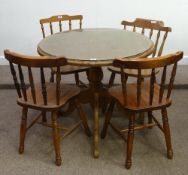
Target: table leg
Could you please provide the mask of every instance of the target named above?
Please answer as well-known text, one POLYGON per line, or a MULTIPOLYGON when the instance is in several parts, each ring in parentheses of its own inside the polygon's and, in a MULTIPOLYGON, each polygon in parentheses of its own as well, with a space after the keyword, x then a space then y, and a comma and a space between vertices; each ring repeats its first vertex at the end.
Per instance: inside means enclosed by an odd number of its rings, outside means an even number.
POLYGON ((94 149, 93 147, 94 151, 94 158, 98 158, 99 156, 99 145, 98 147, 99 143, 99 93, 95 92, 97 93, 94 93, 94 138, 93 143, 94 141, 93 145, 94 143, 94 149))
MULTIPOLYGON (((79 98, 79 102, 83 104, 88 103, 90 103, 93 109, 93 121, 94 119, 93 126, 93 154, 94 158, 98 158, 99 156, 99 123, 100 107, 101 97, 106 97, 107 95, 107 91, 103 86, 102 82, 101 82, 103 78, 103 72, 101 67, 91 67, 89 71, 87 75, 88 75, 89 84, 89 88, 87 89, 83 89, 80 94, 78 100, 79 98)), ((71 107, 72 105, 70 106, 70 110, 68 107, 67 114, 68 114, 73 111, 74 108, 71 107)), ((64 114, 66 114, 65 112, 64 114)))
POLYGON ((99 156, 99 118, 100 104, 99 104, 102 88, 103 90, 103 85, 101 81, 102 81, 103 77, 103 72, 101 67, 91 67, 88 73, 89 87, 90 93, 93 94, 93 107, 94 117, 93 115, 94 121, 94 131, 93 142, 93 150, 94 158, 98 158, 99 156))

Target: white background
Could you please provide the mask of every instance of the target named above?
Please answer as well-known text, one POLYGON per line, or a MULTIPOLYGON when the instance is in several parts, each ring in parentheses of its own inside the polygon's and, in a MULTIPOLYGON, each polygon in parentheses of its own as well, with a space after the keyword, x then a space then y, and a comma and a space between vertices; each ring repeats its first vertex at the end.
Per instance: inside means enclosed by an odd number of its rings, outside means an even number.
POLYGON ((39 19, 49 17, 53 15, 68 14, 72 15, 81 14, 84 16, 83 27, 109 27, 122 28, 120 22, 125 19, 131 21, 138 17, 145 18, 163 20, 166 26, 172 27, 172 32, 168 36, 164 53, 174 52, 178 50, 183 50, 185 56, 188 56, 188 0, 0 0, 0 57, 3 58, 3 50, 6 48, 18 52, 30 54, 36 54, 37 43, 42 39, 41 28, 40 30, 39 19))

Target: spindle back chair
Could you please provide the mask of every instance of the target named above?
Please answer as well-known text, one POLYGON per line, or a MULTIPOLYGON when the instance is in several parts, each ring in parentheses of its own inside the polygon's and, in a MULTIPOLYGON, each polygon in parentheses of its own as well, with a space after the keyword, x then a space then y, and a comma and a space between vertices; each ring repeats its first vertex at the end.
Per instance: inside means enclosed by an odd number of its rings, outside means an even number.
MULTIPOLYGON (((44 39, 47 35, 48 30, 45 30, 46 25, 48 25, 50 30, 49 33, 51 35, 58 32, 63 32, 64 23, 68 22, 68 29, 69 31, 73 29, 73 22, 79 22, 79 26, 78 29, 82 29, 82 25, 83 17, 82 15, 76 15, 72 16, 68 15, 55 15, 57 16, 52 16, 48 18, 40 19, 40 23, 43 37, 44 39), (55 30, 57 26, 54 24, 58 23, 58 28, 59 28, 56 32, 55 30)), ((65 75, 68 74, 74 74, 75 78, 75 81, 78 86, 80 85, 84 85, 84 83, 80 80, 79 75, 80 72, 87 72, 88 70, 88 68, 79 66, 67 65, 60 69, 61 74, 65 75)), ((56 74, 57 70, 54 68, 52 68, 50 80, 52 83, 54 80, 54 75, 56 74)))
POLYGON ((60 76, 57 76, 56 89, 56 97, 55 95, 56 100, 56 104, 53 104, 53 106, 49 105, 48 97, 50 92, 47 91, 47 88, 48 84, 46 84, 44 69, 47 67, 48 68, 54 66, 52 67, 57 67, 58 72, 60 70, 60 66, 62 66, 66 64, 66 59, 64 58, 43 57, 35 56, 36 57, 28 56, 23 56, 19 54, 15 53, 11 53, 10 51, 6 50, 5 53, 5 57, 9 60, 11 72, 13 77, 15 86, 20 100, 17 102, 21 102, 21 101, 25 104, 36 106, 36 107, 39 106, 44 109, 49 108, 58 108, 60 103, 60 91, 61 91, 60 87, 60 83, 61 79, 60 76), (39 68, 40 70, 41 83, 42 95, 42 104, 40 99, 37 99, 37 95, 38 97, 40 96, 36 93, 40 93, 40 91, 36 91, 36 85, 34 81, 32 70, 32 68, 39 68), (25 80, 25 76, 23 72, 23 67, 27 67, 28 71, 29 81, 29 86, 31 90, 32 101, 28 101, 30 100, 28 96, 25 80), (19 83, 16 71, 14 64, 18 64, 18 71, 20 82, 21 83, 19 83))
MULTIPOLYGON (((121 24, 123 25, 124 29, 125 30, 129 30, 133 32, 137 32, 148 37, 149 38, 154 42, 154 50, 152 54, 152 57, 159 56, 161 56, 163 51, 164 45, 167 38, 169 32, 171 32, 171 28, 169 27, 165 27, 163 21, 146 19, 140 18, 136 18, 136 20, 132 22, 126 21, 122 21, 121 24)), ((113 85, 116 73, 120 74, 120 70, 117 68, 111 66, 107 69, 110 70, 112 72, 111 75, 109 82, 109 87, 111 87, 113 85)), ((129 76, 136 77, 138 72, 133 69, 128 69, 124 72, 129 76)), ((147 69, 149 70, 143 70, 141 75, 144 79, 144 77, 149 77, 151 73, 151 70, 147 69)), ((156 72, 158 72, 157 69, 156 72)))
POLYGON ((58 33, 63 31, 62 27, 64 25, 61 23, 66 22, 68 22, 69 28, 69 30, 72 30, 72 25, 73 21, 79 21, 79 29, 82 29, 82 24, 83 16, 81 15, 69 16, 71 15, 55 15, 57 16, 48 17, 50 18, 45 18, 40 20, 41 28, 43 36, 44 39, 46 36, 45 28, 44 27, 45 24, 49 24, 50 32, 51 35, 55 33, 54 32, 53 23, 58 23, 59 29, 58 33))
POLYGON ((59 165, 61 164, 60 148, 60 137, 59 128, 66 132, 63 137, 69 134, 79 126, 83 124, 86 134, 90 136, 90 131, 88 127, 86 118, 78 101, 76 97, 77 97, 80 91, 79 87, 68 85, 64 85, 61 83, 60 66, 63 66, 67 64, 66 59, 62 57, 34 56, 23 55, 6 50, 4 51, 5 57, 9 62, 11 73, 13 77, 14 84, 18 95, 18 99, 17 101, 18 105, 22 106, 22 118, 20 128, 20 140, 19 153, 24 153, 24 143, 26 131, 30 128, 36 123, 41 124, 45 126, 52 127, 53 131, 53 137, 55 149, 56 157, 56 164, 59 165), (58 114, 58 110, 68 103, 68 102, 72 102, 76 107, 80 115, 81 120, 73 127, 71 129, 60 126, 57 120, 58 114), (57 67, 56 68, 57 70, 56 83, 47 83, 46 81, 45 68, 57 67), (41 113, 27 126, 27 114, 29 108, 38 110, 41 113), (33 69, 38 69, 40 76, 40 81, 38 84, 35 80, 36 76, 33 76, 33 69), (51 112, 51 119, 52 119, 50 123, 47 123, 46 112, 51 112), (25 69, 27 72, 27 76, 25 76, 25 69), (28 75, 28 82, 25 81, 28 75), (41 122, 38 121, 42 118, 41 122))
POLYGON ((125 31, 128 27, 132 27, 132 31, 136 33, 138 28, 142 29, 140 31, 142 35, 146 35, 147 36, 153 41, 154 41, 155 48, 153 54, 152 52, 152 57, 159 56, 163 55, 162 54, 164 45, 169 32, 171 32, 171 28, 169 27, 165 27, 163 21, 153 20, 140 18, 136 18, 136 20, 132 22, 124 21, 121 22, 121 23, 124 27, 125 31), (145 31, 148 30, 148 33, 145 31), (161 41, 160 43, 160 39, 161 37, 161 41), (156 31, 156 35, 155 33, 156 31))
POLYGON ((126 168, 130 169, 132 162, 131 164, 132 149, 134 133, 134 130, 142 129, 150 127, 157 126, 163 131, 165 136, 167 149, 167 157, 171 159, 173 155, 171 143, 167 112, 166 108, 171 105, 171 98, 170 98, 173 86, 176 73, 177 66, 177 62, 183 57, 183 52, 177 52, 177 53, 155 58, 150 59, 146 58, 135 58, 127 60, 115 59, 112 65, 121 69, 121 86, 114 86, 109 89, 109 93, 112 99, 107 112, 105 121, 101 137, 104 138, 106 134, 109 123, 115 131, 121 136, 125 139, 123 133, 128 131, 127 142, 127 153, 126 168), (129 120, 129 125, 128 129, 124 129, 122 130, 116 127, 110 122, 114 105, 116 103, 120 104, 127 112, 129 120), (144 124, 139 126, 135 126, 135 114, 141 112, 149 112, 150 116, 148 124, 144 124), (127 84, 128 76, 124 72, 125 69, 136 69, 138 73, 137 79, 137 83, 127 84), (150 80, 146 81, 142 81, 141 72, 144 69, 151 69, 150 80), (163 127, 160 123, 151 112, 154 110, 161 110, 163 122, 163 127), (162 69, 162 73, 159 84, 158 82, 157 84, 155 71, 156 67, 162 69), (171 72, 168 83, 167 81, 167 67, 171 72), (165 85, 167 87, 165 90, 165 85))

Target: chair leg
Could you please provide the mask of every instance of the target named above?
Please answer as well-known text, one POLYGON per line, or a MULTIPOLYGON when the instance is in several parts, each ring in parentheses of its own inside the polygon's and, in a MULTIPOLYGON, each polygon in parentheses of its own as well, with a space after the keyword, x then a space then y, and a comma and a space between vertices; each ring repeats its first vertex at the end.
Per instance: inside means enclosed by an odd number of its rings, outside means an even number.
POLYGON ((114 81, 116 73, 114 72, 112 72, 110 77, 108 87, 110 88, 114 83, 114 81))
MULTIPOLYGON (((109 89, 114 83, 114 81, 116 73, 114 72, 112 72, 109 80, 108 87, 109 89)), ((102 110, 103 113, 105 113, 108 107, 109 103, 107 102, 106 101, 103 105, 102 110)))
POLYGON ((104 115, 107 109, 108 109, 109 101, 108 97, 104 98, 104 96, 101 101, 102 108, 102 112, 104 115))
POLYGON ((104 121, 103 129, 101 133, 101 138, 105 138, 107 133, 107 131, 111 118, 115 103, 115 101, 111 101, 108 109, 105 117, 105 123, 104 121))
POLYGON ((79 73, 75 73, 74 76, 75 74, 75 81, 77 86, 79 86, 80 82, 79 81, 79 73))
MULTIPOLYGON (((144 119, 145 120, 144 114, 145 116, 144 112, 140 112, 139 114, 140 124, 142 125, 146 124, 145 123, 144 119)), ((144 82, 144 78, 142 77, 141 76, 141 81, 144 82)))
POLYGON ((76 107, 80 116, 81 122, 82 120, 82 124, 85 130, 86 135, 90 137, 91 136, 91 132, 88 125, 87 121, 86 116, 81 106, 78 101, 75 101, 76 105, 76 107))
POLYGON ((55 149, 56 159, 56 165, 59 166, 61 165, 61 161, 60 148, 60 133, 58 128, 57 117, 57 111, 53 111, 52 114, 51 119, 52 117, 52 122, 53 136, 53 140, 55 149))
POLYGON ((173 157, 173 152, 171 142, 170 129, 169 125, 167 112, 166 108, 165 108, 161 110, 162 113, 163 125, 165 137, 167 150, 167 157, 168 159, 172 159, 173 157))
POLYGON ((51 70, 50 82, 54 82, 54 77, 55 73, 52 71, 51 70))
MULTIPOLYGON (((148 114, 148 124, 152 124, 153 122, 152 118, 153 116, 152 111, 149 111, 148 114)), ((149 127, 149 129, 152 129, 152 127, 149 127)))
POLYGON ((140 112, 139 115, 139 124, 144 125, 145 123, 144 119, 145 120, 144 112, 140 112))
POLYGON ((135 114, 131 114, 129 117, 129 127, 127 139, 127 155, 125 167, 128 169, 130 169, 132 164, 132 152, 133 148, 134 132, 135 116, 135 114))
POLYGON ((22 112, 22 116, 20 128, 20 139, 19 152, 21 155, 24 151, 24 144, 26 131, 27 125, 27 118, 28 108, 24 107, 23 106, 22 112))
POLYGON ((47 122, 46 113, 46 111, 42 111, 42 122, 47 122))

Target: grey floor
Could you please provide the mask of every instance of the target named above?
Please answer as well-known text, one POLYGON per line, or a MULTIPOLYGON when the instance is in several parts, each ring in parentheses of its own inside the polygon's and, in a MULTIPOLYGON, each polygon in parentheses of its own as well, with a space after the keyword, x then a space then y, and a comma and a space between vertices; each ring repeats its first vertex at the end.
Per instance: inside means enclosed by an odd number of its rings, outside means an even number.
MULTIPOLYGON (((82 129, 80 128, 71 135, 61 142, 61 152, 63 163, 61 167, 54 166, 54 149, 51 134, 51 129, 38 125, 35 126, 27 133, 25 145, 25 152, 22 156, 18 154, 19 128, 21 110, 16 103, 16 92, 12 89, 0 89, 0 157, 0 175, 54 175, 52 174, 61 175, 59 174, 68 175, 122 175, 126 174, 135 175, 139 174, 144 175, 188 175, 188 119, 188 89, 175 89, 173 95, 173 105, 168 109, 170 122, 174 155, 174 159, 169 161, 166 157, 166 153, 164 137, 159 129, 155 128, 142 131, 136 132, 134 145, 133 158, 133 165, 131 170, 126 170, 124 166, 126 151, 125 153, 126 147, 124 140, 123 142, 110 128, 107 136, 105 140, 100 140, 100 155, 99 159, 94 159, 92 156, 92 138, 86 137, 82 129)), ((127 122, 127 118, 120 113, 120 111, 115 109, 113 121, 122 126, 126 126, 127 122)), ((78 117, 76 112, 67 118, 60 118, 60 122, 65 125, 73 123, 78 117)), ((92 112, 89 106, 83 106, 89 121, 91 129, 93 125, 92 112)), ((29 120, 31 120, 36 113, 36 111, 29 111, 29 120)), ((100 120, 101 128, 103 123, 104 116, 101 114, 100 120)), ((181 80, 186 80, 186 74, 180 76, 181 80)), ((156 116, 160 119, 160 113, 156 111, 156 116)), ((2 80, 7 78, 1 76, 2 80)), ((8 73, 3 75, 8 77, 8 73)))

